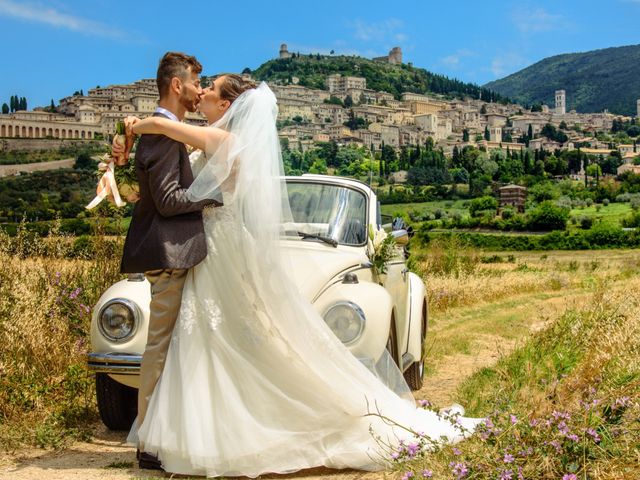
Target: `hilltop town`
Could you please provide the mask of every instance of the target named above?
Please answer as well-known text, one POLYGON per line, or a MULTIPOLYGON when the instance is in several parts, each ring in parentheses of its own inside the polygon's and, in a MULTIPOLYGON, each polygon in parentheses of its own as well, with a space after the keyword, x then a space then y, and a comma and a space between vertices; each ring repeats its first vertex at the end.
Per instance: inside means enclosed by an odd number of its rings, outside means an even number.
MULTIPOLYGON (((449 155, 455 146, 475 145, 487 149, 543 149, 547 150, 572 149, 579 145, 584 153, 609 155, 613 145, 597 141, 596 132, 611 130, 614 120, 626 121, 630 119, 606 112, 588 113, 566 112, 566 98, 572 92, 556 91, 554 107, 543 105, 534 112, 517 104, 489 103, 475 98, 449 99, 441 96, 404 92, 397 98, 389 92, 370 90, 364 77, 333 74, 326 77, 324 89, 306 88, 294 76, 286 82, 271 82, 270 86, 278 99, 279 111, 278 119, 279 135, 291 150, 306 151, 319 142, 333 141, 342 146, 355 145, 378 151, 384 145, 399 149, 404 146, 423 145, 429 137, 449 155), (563 143, 538 135, 547 124, 563 129, 567 137, 563 143)), ((154 79, 143 79, 129 84, 98 87, 63 98, 53 112, 51 108, 38 108, 33 111, 18 111, 0 115, 0 138, 58 139, 101 139, 114 131, 116 122, 128 115, 144 117, 151 114, 157 106, 158 93, 154 79)), ((395 46, 387 56, 372 59, 394 65, 403 64, 402 50, 395 46)), ((627 165, 619 167, 630 169, 636 145, 615 145, 627 165)), ((191 123, 204 124, 204 118, 196 112, 185 119, 191 123)), ((289 58, 293 55, 284 43, 279 50, 279 58, 289 58)), ((640 118, 640 99, 636 107, 640 118)))

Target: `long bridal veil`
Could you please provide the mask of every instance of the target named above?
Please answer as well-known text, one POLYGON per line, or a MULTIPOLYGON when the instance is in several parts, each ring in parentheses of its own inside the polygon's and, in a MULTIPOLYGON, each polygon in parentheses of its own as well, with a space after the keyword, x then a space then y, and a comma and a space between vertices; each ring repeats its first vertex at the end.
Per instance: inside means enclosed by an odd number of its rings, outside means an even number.
MULTIPOLYGON (((188 190, 188 195, 192 201, 212 198, 221 200, 232 209, 232 214, 249 234, 242 236, 243 244, 238 246, 238 250, 244 253, 242 269, 251 274, 249 279, 259 298, 274 303, 279 301, 307 303, 301 297, 287 272, 291 270, 291 262, 281 247, 281 236, 285 224, 291 221, 292 217, 284 176, 282 157, 276 125, 278 110, 275 96, 264 81, 257 88, 249 90, 240 95, 221 119, 210 127, 225 129, 229 134, 223 143, 207 149, 207 162, 188 190)), ((384 384, 409 401, 413 400, 409 387, 389 354, 385 351, 376 365, 366 365, 384 384)), ((302 330, 319 327, 325 333, 329 330, 316 312, 303 320, 293 313, 296 324, 294 328, 302 330)), ((286 328, 285 319, 281 316, 277 319, 279 328, 286 328)), ((277 320, 265 318, 268 323, 277 320)), ((338 343, 332 337, 330 343, 338 343)))

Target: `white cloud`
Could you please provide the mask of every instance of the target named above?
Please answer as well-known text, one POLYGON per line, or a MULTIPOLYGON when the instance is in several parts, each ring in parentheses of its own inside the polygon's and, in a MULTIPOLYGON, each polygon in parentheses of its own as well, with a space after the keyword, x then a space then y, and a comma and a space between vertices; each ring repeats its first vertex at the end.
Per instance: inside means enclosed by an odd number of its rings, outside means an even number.
POLYGON ((475 52, 467 49, 461 49, 452 54, 451 54, 440 59, 440 63, 450 68, 455 69, 459 67, 460 63, 463 58, 468 57, 475 56, 475 52))
POLYGON ((361 20, 356 20, 352 25, 355 31, 354 34, 355 38, 361 41, 387 43, 392 42, 399 43, 406 42, 409 37, 403 32, 404 24, 401 20, 394 18, 391 18, 378 22, 369 23, 361 20))
POLYGON ((550 13, 541 8, 537 8, 532 10, 524 8, 514 11, 511 17, 516 27, 523 33, 533 33, 547 31, 558 30, 567 27, 568 23, 562 15, 550 13))
POLYGON ((492 59, 490 70, 494 74, 496 78, 502 77, 506 74, 510 74, 524 67, 529 65, 529 61, 526 59, 515 53, 505 53, 492 59))
POLYGON ((46 24, 54 27, 61 28, 82 33, 89 35, 113 38, 124 38, 128 35, 115 28, 90 20, 58 11, 50 7, 37 3, 18 3, 11 0, 0 0, 0 16, 12 17, 31 22, 46 24))

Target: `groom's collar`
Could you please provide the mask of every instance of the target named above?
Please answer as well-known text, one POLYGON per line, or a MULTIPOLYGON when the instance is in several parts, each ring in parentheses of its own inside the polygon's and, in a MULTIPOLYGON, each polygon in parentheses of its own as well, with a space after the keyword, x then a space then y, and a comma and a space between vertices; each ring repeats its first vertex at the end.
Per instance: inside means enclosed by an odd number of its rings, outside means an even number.
POLYGON ((175 121, 179 121, 178 117, 167 109, 161 107, 157 107, 155 111, 155 113, 159 113, 167 117, 171 120, 175 121))

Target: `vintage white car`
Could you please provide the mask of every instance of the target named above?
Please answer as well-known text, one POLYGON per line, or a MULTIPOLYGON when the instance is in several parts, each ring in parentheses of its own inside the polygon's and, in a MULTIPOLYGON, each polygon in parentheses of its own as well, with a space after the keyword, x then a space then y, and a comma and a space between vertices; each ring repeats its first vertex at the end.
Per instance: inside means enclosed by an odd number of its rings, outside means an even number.
MULTIPOLYGON (((403 373, 409 386, 416 391, 422 387, 424 364, 423 351, 428 323, 427 303, 424 282, 406 268, 404 246, 408 241, 408 232, 402 229, 391 230, 397 242, 397 256, 388 262, 386 275, 376 275, 369 257, 368 232, 371 227, 374 232, 383 229, 379 203, 374 192, 365 184, 352 179, 318 175, 286 178, 294 222, 283 227, 283 246, 293 259, 292 275, 304 296, 311 302, 340 340, 366 365, 376 364, 386 348, 403 373)), ((148 324, 150 293, 149 285, 141 273, 115 283, 104 293, 94 307, 91 326, 91 352, 88 356, 88 365, 96 374, 97 401, 102 420, 108 428, 118 430, 129 429, 136 414, 140 360, 145 347, 148 324)))

